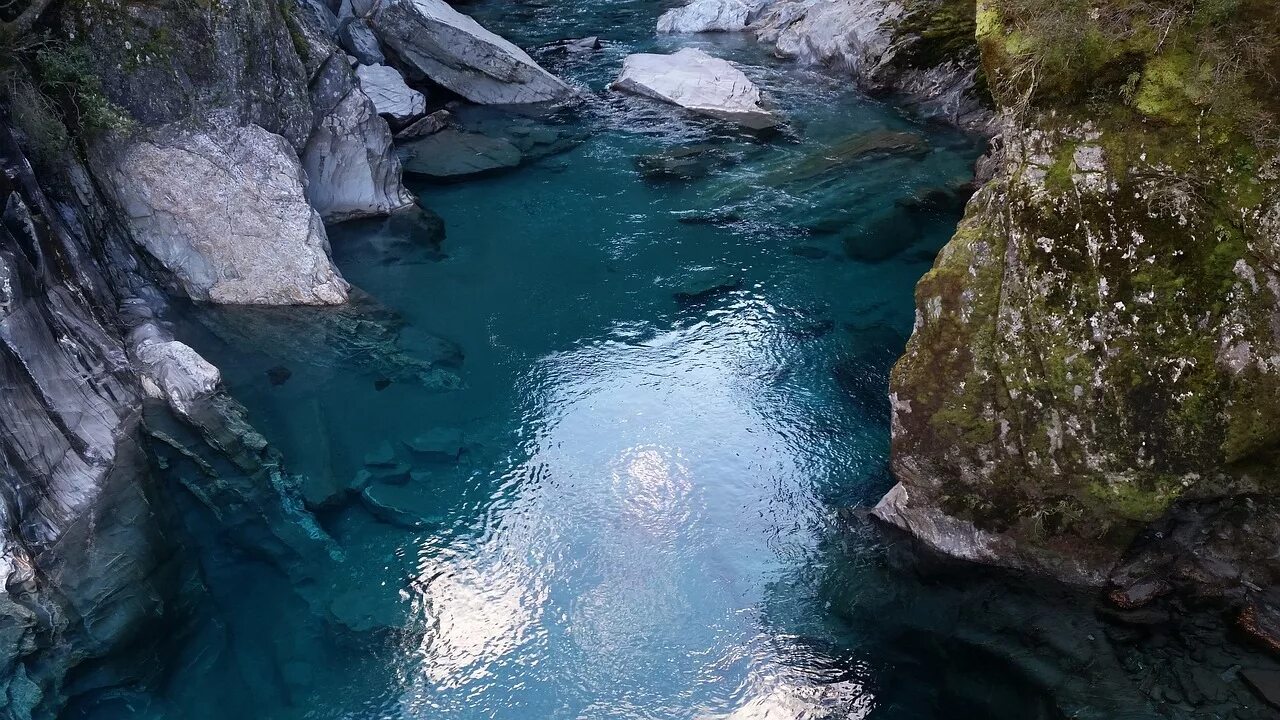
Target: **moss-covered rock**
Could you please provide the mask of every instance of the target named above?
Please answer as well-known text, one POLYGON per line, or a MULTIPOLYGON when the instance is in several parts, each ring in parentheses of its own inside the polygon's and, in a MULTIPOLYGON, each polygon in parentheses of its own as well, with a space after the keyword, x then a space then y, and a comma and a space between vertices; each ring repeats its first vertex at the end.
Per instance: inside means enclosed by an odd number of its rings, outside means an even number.
POLYGON ((947 551, 949 540, 928 517, 963 523, 993 540, 972 559, 1027 567, 1082 581, 1101 582, 1138 533, 1177 503, 1249 493, 1276 494, 1280 427, 1280 212, 1277 208, 1277 43, 1280 9, 1266 0, 1224 0, 1184 5, 1130 1, 979 0, 974 24, 987 77, 1004 116, 998 176, 971 201, 962 227, 917 288, 918 320, 913 338, 893 374, 895 471, 904 488, 879 513, 947 551))

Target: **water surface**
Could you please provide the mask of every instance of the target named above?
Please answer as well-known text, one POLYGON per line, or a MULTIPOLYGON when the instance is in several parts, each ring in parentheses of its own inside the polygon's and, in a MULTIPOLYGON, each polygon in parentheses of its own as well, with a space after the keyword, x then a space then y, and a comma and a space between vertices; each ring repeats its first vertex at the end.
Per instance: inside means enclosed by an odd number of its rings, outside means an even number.
POLYGON ((912 328, 912 288, 954 228, 978 146, 955 131, 919 123, 855 91, 846 80, 779 62, 743 37, 652 38, 660 6, 634 0, 495 2, 465 8, 527 48, 563 37, 601 34, 606 49, 586 56, 538 55, 588 96, 578 110, 529 119, 472 110, 458 116, 475 128, 535 127, 559 132, 558 151, 498 177, 413 187, 443 222, 444 235, 371 221, 330 228, 334 253, 344 275, 386 313, 401 318, 400 347, 433 368, 421 378, 403 376, 370 349, 345 350, 247 312, 191 313, 182 335, 218 365, 257 426, 300 474, 345 482, 389 451, 413 473, 374 480, 378 497, 401 513, 399 524, 353 500, 319 513, 340 561, 314 569, 315 587, 292 587, 277 571, 232 548, 212 529, 195 531, 210 592, 159 694, 99 702, 82 711, 92 717, 443 718, 871 718, 1058 717, 1049 692, 1076 673, 1142 718, 1148 707, 1087 601, 1062 588, 1031 588, 994 578, 917 575, 891 562, 891 544, 859 517, 889 487, 887 373, 912 328), (741 62, 787 120, 781 133, 760 137, 604 90, 627 53, 690 45, 741 62), (654 179, 641 172, 635 158, 675 148, 706 147, 716 158, 697 179, 654 179), (425 456, 404 444, 422 436, 462 438, 457 459, 425 456))

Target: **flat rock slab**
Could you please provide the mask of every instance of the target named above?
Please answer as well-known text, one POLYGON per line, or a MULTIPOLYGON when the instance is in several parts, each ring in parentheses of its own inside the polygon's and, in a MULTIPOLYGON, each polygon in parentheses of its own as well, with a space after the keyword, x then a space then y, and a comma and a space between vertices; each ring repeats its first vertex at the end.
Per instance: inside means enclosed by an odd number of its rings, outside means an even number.
POLYGON ((1242 669, 1239 673, 1244 682, 1262 699, 1273 707, 1280 709, 1280 671, 1257 669, 1242 669))
POLYGON ((373 517, 384 523, 407 529, 421 529, 443 521, 435 512, 438 502, 419 484, 393 485, 378 483, 373 483, 362 491, 360 497, 362 504, 373 517))
POLYGON ((458 12, 441 0, 385 0, 373 7, 372 23, 383 42, 402 63, 473 102, 481 104, 523 104, 566 100, 574 95, 573 89, 538 65, 528 54, 505 39, 487 30, 470 17, 458 12))
POLYGON ((523 156, 518 147, 508 140, 447 128, 400 147, 403 170, 408 173, 443 179, 456 179, 513 168, 520 164, 523 156))
POLYGON ((404 442, 406 446, 416 457, 439 462, 456 462, 462 454, 465 448, 465 440, 461 431, 453 428, 435 428, 404 442))
POLYGON ((722 294, 741 288, 741 280, 731 274, 715 269, 692 272, 678 287, 673 290, 673 296, 680 304, 693 304, 703 302, 722 294))
POLYGON ((409 87, 398 70, 384 65, 359 65, 355 72, 362 90, 373 103, 378 114, 388 117, 398 123, 405 123, 424 114, 426 109, 426 97, 421 93, 409 87))
POLYGON ((652 54, 635 54, 627 57, 620 75, 610 88, 652 98, 676 105, 704 115, 733 122, 751 129, 767 129, 779 124, 779 118, 761 106, 761 94, 758 88, 733 64, 696 49, 687 48, 670 55, 652 54))

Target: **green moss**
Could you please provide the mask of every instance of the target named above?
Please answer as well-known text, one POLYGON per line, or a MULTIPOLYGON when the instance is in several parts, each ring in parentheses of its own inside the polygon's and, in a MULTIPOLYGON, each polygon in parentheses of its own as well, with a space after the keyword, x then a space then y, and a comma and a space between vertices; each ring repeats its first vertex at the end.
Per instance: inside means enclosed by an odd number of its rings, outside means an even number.
POLYGON ((1142 480, 1131 478, 1119 479, 1113 482, 1095 481, 1088 486, 1089 498, 1099 505, 1104 516, 1113 516, 1121 519, 1143 522, 1151 522, 1159 518, 1185 490, 1180 478, 1167 475, 1158 475, 1142 480))

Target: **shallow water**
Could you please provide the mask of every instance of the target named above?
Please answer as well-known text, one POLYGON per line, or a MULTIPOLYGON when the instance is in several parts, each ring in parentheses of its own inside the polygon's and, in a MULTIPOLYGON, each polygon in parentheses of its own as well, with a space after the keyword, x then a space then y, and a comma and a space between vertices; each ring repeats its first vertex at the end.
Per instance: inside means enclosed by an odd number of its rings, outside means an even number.
POLYGON ((414 474, 374 480, 377 497, 400 512, 398 525, 354 500, 319 513, 336 542, 334 563, 306 569, 315 582, 302 588, 226 541, 209 522, 190 521, 209 596, 173 639, 180 660, 165 668, 161 692, 100 698, 73 711, 77 717, 220 718, 921 718, 1086 716, 1147 718, 1160 705, 1138 691, 1162 634, 1146 634, 1120 650, 1088 600, 1062 588, 1033 588, 999 578, 926 574, 894 562, 893 545, 858 516, 889 487, 887 373, 912 328, 912 289, 960 218, 956 190, 969 178, 978 147, 954 131, 921 125, 831 77, 775 61, 743 38, 651 38, 659 6, 637 1, 498 3, 467 5, 484 23, 529 48, 561 37, 601 34, 606 50, 585 57, 539 56, 589 94, 579 111, 530 120, 473 111, 460 116, 474 127, 548 126, 579 143, 501 176, 414 189, 443 222, 444 238, 371 221, 331 228, 334 253, 344 275, 400 321, 400 348, 432 369, 417 376, 375 347, 301 330, 279 315, 233 310, 186 316, 180 334, 220 367, 232 391, 296 473, 346 482, 389 448, 414 474), (744 63, 788 121, 783 132, 767 137, 744 134, 604 89, 628 52, 692 44, 744 63), (716 147, 716 165, 693 180, 653 180, 640 173, 635 157, 702 143, 716 147), (919 144, 908 152, 871 153, 828 170, 839 149, 888 132, 911 134, 919 144), (414 454, 405 442, 443 429, 462 437, 457 459, 414 454))

